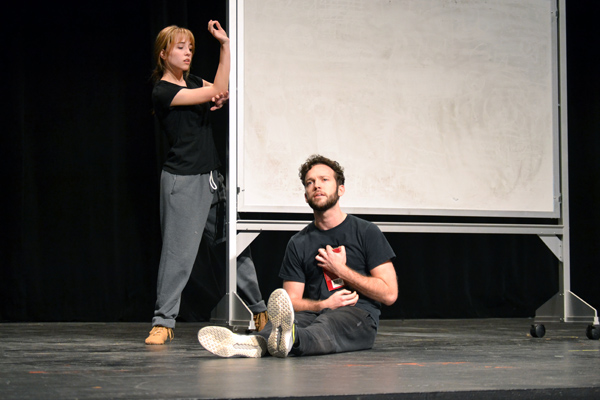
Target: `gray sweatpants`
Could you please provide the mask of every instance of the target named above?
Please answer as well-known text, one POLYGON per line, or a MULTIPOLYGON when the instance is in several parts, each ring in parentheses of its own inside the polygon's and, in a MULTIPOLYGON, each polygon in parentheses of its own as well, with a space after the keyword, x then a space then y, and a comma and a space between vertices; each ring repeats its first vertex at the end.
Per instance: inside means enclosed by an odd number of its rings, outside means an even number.
MULTIPOLYGON (((215 190, 211 186, 211 173, 196 175, 173 175, 163 170, 161 176, 160 213, 163 242, 157 282, 157 299, 152 324, 173 328, 179 311, 182 292, 190 277, 202 238, 208 241, 209 246, 214 249, 220 240, 217 234, 217 226, 220 222, 217 207, 220 200, 219 189, 223 190, 217 171, 212 172, 214 185, 220 186, 215 190)), ((251 257, 246 253, 239 256, 237 262, 237 285, 240 296, 254 314, 267 310, 259 289, 255 267, 251 257)))

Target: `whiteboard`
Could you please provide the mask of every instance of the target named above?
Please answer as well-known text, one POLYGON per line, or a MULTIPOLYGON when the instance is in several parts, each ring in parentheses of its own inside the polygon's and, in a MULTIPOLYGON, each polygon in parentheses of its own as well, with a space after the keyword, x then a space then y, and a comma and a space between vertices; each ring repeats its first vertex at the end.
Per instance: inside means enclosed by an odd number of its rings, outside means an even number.
POLYGON ((554 217, 559 214, 558 76, 556 0, 237 0, 237 141, 238 212, 311 212, 305 202, 297 168, 309 155, 317 153, 337 160, 345 168, 346 192, 340 202, 344 211, 362 214, 378 214, 554 217))

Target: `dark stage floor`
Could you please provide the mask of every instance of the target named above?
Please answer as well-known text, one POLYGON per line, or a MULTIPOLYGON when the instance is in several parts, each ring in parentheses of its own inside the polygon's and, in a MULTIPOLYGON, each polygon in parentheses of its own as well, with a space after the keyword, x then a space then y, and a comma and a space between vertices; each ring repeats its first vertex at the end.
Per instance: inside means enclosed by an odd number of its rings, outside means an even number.
POLYGON ((600 341, 587 339, 584 324, 547 324, 544 338, 530 338, 529 333, 530 319, 485 319, 481 320, 383 320, 374 350, 353 353, 301 358, 225 359, 216 357, 201 348, 196 339, 198 329, 207 324, 193 323, 178 323, 173 343, 165 346, 146 346, 143 342, 150 327, 147 323, 61 323, 0 324, 0 399, 202 399, 283 398, 394 399, 549 399, 600 399, 600 341))

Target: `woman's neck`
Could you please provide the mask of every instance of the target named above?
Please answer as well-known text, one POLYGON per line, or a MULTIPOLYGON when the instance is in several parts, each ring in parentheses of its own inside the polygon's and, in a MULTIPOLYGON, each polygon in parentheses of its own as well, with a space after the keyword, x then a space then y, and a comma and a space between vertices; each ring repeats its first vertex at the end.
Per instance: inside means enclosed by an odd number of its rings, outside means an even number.
POLYGON ((186 83, 183 75, 183 71, 177 72, 175 72, 170 70, 166 70, 161 79, 174 84, 182 86, 186 86, 186 83))

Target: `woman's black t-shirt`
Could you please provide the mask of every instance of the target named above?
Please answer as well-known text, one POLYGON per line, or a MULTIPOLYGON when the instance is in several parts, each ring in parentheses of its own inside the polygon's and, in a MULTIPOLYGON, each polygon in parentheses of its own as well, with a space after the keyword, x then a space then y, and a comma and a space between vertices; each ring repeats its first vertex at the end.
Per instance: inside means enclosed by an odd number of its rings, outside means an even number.
MULTIPOLYGON (((167 136, 170 147, 163 168, 167 172, 178 175, 194 175, 207 173, 221 167, 216 148, 209 119, 210 107, 209 103, 189 106, 171 106, 171 102, 177 93, 184 87, 162 80, 155 84, 152 94, 153 107, 161 129, 167 136)), ((203 83, 202 79, 190 74, 186 80, 187 88, 191 89, 202 87, 203 83)))

